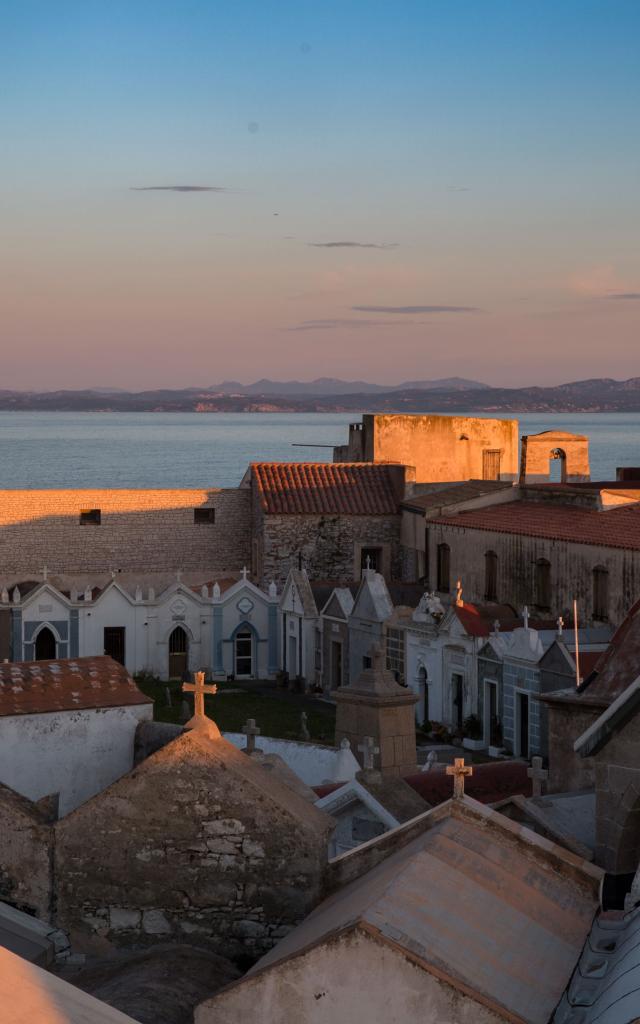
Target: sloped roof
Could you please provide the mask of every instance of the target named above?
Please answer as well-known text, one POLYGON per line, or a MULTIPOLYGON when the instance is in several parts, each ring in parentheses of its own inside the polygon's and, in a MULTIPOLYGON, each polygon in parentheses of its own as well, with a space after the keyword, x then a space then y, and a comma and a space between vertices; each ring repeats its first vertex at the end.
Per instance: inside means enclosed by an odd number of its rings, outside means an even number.
POLYGON ((394 482, 397 478, 397 467, 371 463, 252 463, 250 468, 263 512, 268 515, 393 515, 399 513, 399 501, 394 482))
MULTIPOLYGON (((502 1016, 535 1024, 547 1024, 571 976, 597 908, 601 872, 569 852, 465 797, 425 814, 425 832, 330 897, 254 966, 247 977, 251 978, 345 932, 358 929, 410 955, 416 966, 475 996, 502 1016)), ((357 856, 357 850, 343 856, 357 856)))
POLYGON ((496 621, 500 623, 500 630, 506 631, 518 628, 521 624, 521 620, 511 606, 491 603, 485 604, 473 604, 465 601, 462 605, 453 604, 454 612, 467 634, 478 637, 488 637, 494 629, 496 621))
POLYGON ((640 908, 624 916, 614 912, 600 914, 594 924, 570 983, 553 1017, 553 1024, 633 1024, 640 1019, 640 908))
POLYGON ((85 709, 152 704, 152 700, 141 692, 124 667, 107 655, 82 658, 0 664, 0 717, 85 709))
POLYGON ((621 695, 636 678, 640 671, 640 600, 631 609, 615 633, 606 652, 599 661, 596 673, 580 691, 593 700, 601 700, 608 705, 621 695))
POLYGON ((603 511, 569 505, 556 505, 540 501, 514 501, 481 509, 431 519, 431 523, 445 526, 535 537, 591 545, 619 548, 630 550, 640 550, 640 505, 627 505, 603 511))
POLYGON ((514 489, 513 482, 489 480, 469 480, 445 487, 432 490, 422 494, 416 494, 404 500, 401 507, 414 511, 429 513, 507 489, 514 489))

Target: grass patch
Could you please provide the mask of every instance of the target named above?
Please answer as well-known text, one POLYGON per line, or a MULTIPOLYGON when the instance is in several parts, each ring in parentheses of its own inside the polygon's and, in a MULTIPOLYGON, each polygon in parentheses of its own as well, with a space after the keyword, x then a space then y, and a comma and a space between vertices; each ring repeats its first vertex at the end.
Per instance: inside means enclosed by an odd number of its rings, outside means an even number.
MULTIPOLYGON (((248 718, 253 718, 264 736, 292 740, 301 739, 300 715, 304 711, 307 716, 307 726, 311 739, 317 742, 333 745, 335 734, 335 707, 308 697, 276 691, 272 693, 253 692, 250 684, 246 686, 237 682, 219 682, 217 695, 205 697, 205 710, 222 731, 239 732, 248 718), (242 690, 238 693, 224 691, 242 690)), ((139 688, 154 701, 154 717, 156 721, 178 723, 180 719, 180 706, 184 698, 193 709, 192 694, 182 694, 180 681, 163 682, 151 677, 137 677, 136 682, 139 688), (166 696, 167 688, 170 694, 171 706, 167 703, 166 696)))

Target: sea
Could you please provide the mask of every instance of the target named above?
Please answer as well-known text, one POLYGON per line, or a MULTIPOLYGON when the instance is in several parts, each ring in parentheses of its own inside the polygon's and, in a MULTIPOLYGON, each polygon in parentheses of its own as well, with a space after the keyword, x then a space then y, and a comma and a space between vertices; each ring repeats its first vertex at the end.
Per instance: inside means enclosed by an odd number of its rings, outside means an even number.
MULTIPOLYGON (((331 461, 333 445, 346 443, 349 423, 359 419, 358 414, 198 413, 112 413, 22 412, 0 411, 0 488, 60 488, 237 487, 250 461, 331 461)), ((582 414, 530 414, 519 414, 520 434, 559 429, 589 435, 592 478, 598 480, 613 479, 617 465, 640 466, 640 413, 582 414)))

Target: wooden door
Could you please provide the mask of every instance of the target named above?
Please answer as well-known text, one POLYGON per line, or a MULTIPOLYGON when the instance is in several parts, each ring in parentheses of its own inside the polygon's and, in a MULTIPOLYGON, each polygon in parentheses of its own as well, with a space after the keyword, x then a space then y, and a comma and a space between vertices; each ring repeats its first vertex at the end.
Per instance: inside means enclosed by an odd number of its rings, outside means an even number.
POLYGON ((500 480, 501 462, 501 450, 483 450, 483 480, 500 480))
POLYGON ((177 626, 170 635, 169 640, 169 678, 174 679, 176 678, 181 679, 186 676, 188 669, 188 637, 186 632, 181 626, 177 626))

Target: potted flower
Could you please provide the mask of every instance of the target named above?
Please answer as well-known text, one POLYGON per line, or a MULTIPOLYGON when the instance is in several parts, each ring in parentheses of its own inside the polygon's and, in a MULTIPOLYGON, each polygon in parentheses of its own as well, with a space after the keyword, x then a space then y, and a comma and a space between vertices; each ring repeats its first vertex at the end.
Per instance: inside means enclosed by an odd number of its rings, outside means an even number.
POLYGON ((484 741, 481 722, 475 714, 471 714, 465 720, 463 724, 463 748, 478 751, 484 749, 486 745, 484 741))

